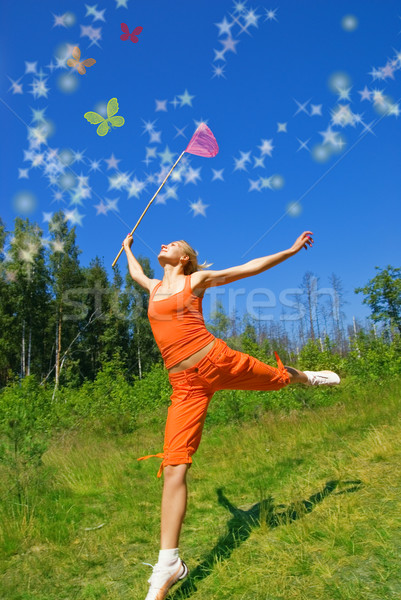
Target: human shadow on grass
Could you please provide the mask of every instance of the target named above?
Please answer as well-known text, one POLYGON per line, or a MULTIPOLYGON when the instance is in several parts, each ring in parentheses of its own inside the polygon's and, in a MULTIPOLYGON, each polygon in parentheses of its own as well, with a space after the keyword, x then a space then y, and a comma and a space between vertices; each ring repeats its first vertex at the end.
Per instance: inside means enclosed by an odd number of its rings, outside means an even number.
POLYGON ((205 578, 210 574, 216 561, 227 559, 235 548, 248 539, 253 529, 260 526, 264 521, 270 529, 286 524, 301 518, 312 511, 314 507, 330 494, 338 495, 358 491, 363 483, 359 480, 349 481, 330 480, 326 483, 323 490, 312 495, 306 500, 295 501, 288 506, 281 504, 275 505, 272 495, 255 504, 248 510, 239 509, 232 504, 223 493, 221 488, 217 489, 218 502, 230 511, 233 516, 228 523, 228 533, 219 539, 216 544, 197 567, 191 571, 181 586, 168 596, 169 600, 183 600, 197 591, 196 583, 205 578), (340 483, 348 487, 334 493, 340 483))

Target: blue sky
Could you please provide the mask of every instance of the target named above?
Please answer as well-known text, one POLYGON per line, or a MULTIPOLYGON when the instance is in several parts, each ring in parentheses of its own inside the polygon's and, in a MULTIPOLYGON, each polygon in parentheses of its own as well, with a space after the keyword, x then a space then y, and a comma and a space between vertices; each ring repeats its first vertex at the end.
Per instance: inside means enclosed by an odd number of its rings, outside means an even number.
MULTIPOLYGON (((134 227, 168 167, 186 147, 198 121, 207 121, 221 149, 215 158, 186 157, 147 212, 134 235, 133 254, 148 256, 158 279, 164 274, 156 258, 161 244, 184 238, 199 251, 199 261, 213 262, 212 269, 221 269, 287 249, 304 230, 314 231, 314 247, 261 274, 217 289, 226 310, 235 307, 240 314, 259 301, 269 319, 278 319, 283 309, 279 296, 299 286, 306 270, 320 277, 318 289, 329 288, 328 276, 333 272, 342 279, 348 303, 344 308, 348 321, 354 315, 362 319, 371 313, 353 291, 375 275, 375 266, 399 265, 400 197, 401 23, 399 2, 287 0, 234 2, 230 0, 187 2, 180 0, 101 0, 85 3, 74 0, 4 1, 1 8, 0 111, 2 138, 1 185, 1 216, 11 230, 16 214, 37 222, 48 236, 48 217, 62 208, 71 226, 76 226, 81 265, 87 265, 95 255, 102 257, 111 279, 112 263, 126 234, 134 227), (101 138, 83 116, 86 111, 102 111, 113 96, 126 123, 101 138), (65 64, 75 44, 81 49, 81 59, 92 57, 97 61, 83 76, 65 64), (131 29, 143 26, 138 43, 120 40, 122 21, 131 29), (238 296, 235 302, 229 299, 229 289, 238 296)), ((208 290, 204 303, 204 318, 208 318, 217 290, 208 290)), ((118 261, 125 273, 125 252, 118 261)))

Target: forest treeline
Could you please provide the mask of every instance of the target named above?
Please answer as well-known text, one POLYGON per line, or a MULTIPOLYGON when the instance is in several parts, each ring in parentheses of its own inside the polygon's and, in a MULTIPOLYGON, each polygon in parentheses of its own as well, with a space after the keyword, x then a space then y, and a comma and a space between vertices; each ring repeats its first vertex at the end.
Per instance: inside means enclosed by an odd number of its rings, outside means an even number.
MULTIPOLYGON (((41 485, 44 466, 42 458, 53 437, 68 430, 98 431, 102 435, 127 435, 153 424, 159 431, 170 401, 171 387, 147 317, 148 293, 132 280, 127 267, 124 278, 116 265, 111 283, 100 257, 95 257, 87 268, 81 266, 74 228, 68 229, 62 213, 57 212, 49 223, 50 238, 45 239, 39 226, 17 217, 13 233, 0 221, 0 498, 21 507, 29 507, 32 487, 41 485)), ((345 300, 340 277, 332 274, 330 294, 318 295, 318 277, 308 271, 303 277, 299 298, 301 319, 291 322, 291 332, 286 331, 286 321, 265 321, 225 314, 222 304, 218 302, 206 328, 235 348, 275 366, 275 349, 284 363, 305 370, 331 369, 339 373, 344 385, 325 389, 291 385, 274 392, 219 390, 208 416, 206 427, 260 418, 266 410, 285 410, 331 404, 336 398, 370 390, 372 383, 381 388, 391 379, 395 386, 401 379, 401 270, 388 265, 363 287, 353 291, 362 294, 372 313, 368 325, 363 326, 355 320, 350 325, 344 322, 343 308, 345 300)), ((148 258, 136 257, 147 277, 154 278, 148 258)))
MULTIPOLYGON (((12 232, 0 221, 0 389, 31 375, 44 387, 53 386, 55 390, 63 386, 77 388, 88 382, 94 382, 104 366, 112 361, 119 366, 127 381, 142 377, 156 364, 162 366, 162 359, 153 337, 147 315, 148 293, 133 281, 126 265, 124 276, 116 264, 111 282, 102 261, 97 255, 86 268, 80 265, 79 256, 82 252, 77 245, 75 228, 69 228, 60 210, 54 214, 48 225, 50 237, 44 238, 42 229, 28 219, 16 218, 12 232)), ((248 315, 225 314, 223 306, 219 301, 206 326, 216 336, 224 338, 231 347, 249 353, 266 361, 272 360, 275 349, 286 364, 298 363, 303 348, 315 348, 318 353, 329 352, 345 359, 352 351, 361 352, 360 346, 368 339, 398 348, 401 329, 401 270, 390 265, 385 269, 376 268, 379 272, 365 287, 353 290, 364 295, 363 302, 371 306, 372 322, 364 327, 357 319, 347 325, 344 316, 345 294, 340 277, 333 273, 329 278, 330 286, 323 295, 319 287, 319 277, 307 271, 299 285, 303 292, 298 298, 301 318, 291 321, 282 320, 276 322, 253 319, 248 315)), ((148 259, 138 256, 137 260, 148 277, 155 278, 148 259)))

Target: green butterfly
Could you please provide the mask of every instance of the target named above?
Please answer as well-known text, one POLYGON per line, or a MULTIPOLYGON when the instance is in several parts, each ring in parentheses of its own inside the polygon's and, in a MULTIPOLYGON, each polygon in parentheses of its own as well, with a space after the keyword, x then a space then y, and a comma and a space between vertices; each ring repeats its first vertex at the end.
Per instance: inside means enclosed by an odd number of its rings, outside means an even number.
POLYGON ((118 112, 119 108, 117 98, 113 98, 108 101, 107 107, 107 119, 103 117, 99 114, 95 112, 91 111, 85 113, 84 117, 89 123, 94 124, 100 124, 97 129, 97 133, 99 136, 103 136, 107 134, 111 127, 121 127, 125 123, 125 119, 121 116, 113 116, 118 112))

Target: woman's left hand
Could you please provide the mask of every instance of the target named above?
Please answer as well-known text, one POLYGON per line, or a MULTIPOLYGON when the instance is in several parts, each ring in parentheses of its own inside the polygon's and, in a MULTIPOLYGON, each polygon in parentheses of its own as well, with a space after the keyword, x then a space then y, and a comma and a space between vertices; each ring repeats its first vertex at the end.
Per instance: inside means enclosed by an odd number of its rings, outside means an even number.
POLYGON ((294 253, 294 254, 298 252, 303 246, 306 250, 308 246, 308 244, 311 248, 314 241, 312 237, 310 236, 314 234, 310 231, 306 231, 301 234, 294 243, 291 249, 294 253))

